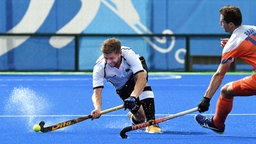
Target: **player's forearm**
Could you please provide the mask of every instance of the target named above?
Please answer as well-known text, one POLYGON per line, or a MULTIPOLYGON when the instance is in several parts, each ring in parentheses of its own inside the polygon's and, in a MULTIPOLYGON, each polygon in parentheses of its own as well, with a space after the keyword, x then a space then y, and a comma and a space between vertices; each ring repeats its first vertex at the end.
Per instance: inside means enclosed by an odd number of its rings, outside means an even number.
POLYGON ((229 68, 231 63, 233 62, 230 60, 225 63, 223 64, 220 64, 217 70, 212 77, 211 81, 205 94, 204 97, 210 98, 211 99, 221 84, 225 75, 229 68))
POLYGON ((211 99, 221 84, 224 76, 220 75, 222 74, 217 73, 216 72, 213 76, 209 85, 204 96, 205 97, 209 98, 211 99))
POLYGON ((133 96, 137 97, 141 94, 145 87, 147 83, 146 77, 144 72, 140 72, 142 73, 138 73, 136 76, 136 81, 134 89, 132 93, 130 94, 133 96))
POLYGON ((101 110, 102 102, 101 98, 98 96, 93 95, 92 97, 92 101, 95 109, 101 110))
POLYGON ((101 89, 95 89, 93 94, 92 97, 92 101, 95 109, 101 110, 102 104, 102 102, 101 89))

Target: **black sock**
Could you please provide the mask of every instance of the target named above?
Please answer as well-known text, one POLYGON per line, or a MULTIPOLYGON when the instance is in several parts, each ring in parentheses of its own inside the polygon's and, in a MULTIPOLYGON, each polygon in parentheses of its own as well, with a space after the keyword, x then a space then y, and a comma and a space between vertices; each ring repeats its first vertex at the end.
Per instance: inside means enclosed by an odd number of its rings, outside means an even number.
POLYGON ((151 120, 155 120, 155 111, 154 98, 147 98, 143 100, 141 100, 141 104, 142 104, 146 117, 147 121, 151 120))

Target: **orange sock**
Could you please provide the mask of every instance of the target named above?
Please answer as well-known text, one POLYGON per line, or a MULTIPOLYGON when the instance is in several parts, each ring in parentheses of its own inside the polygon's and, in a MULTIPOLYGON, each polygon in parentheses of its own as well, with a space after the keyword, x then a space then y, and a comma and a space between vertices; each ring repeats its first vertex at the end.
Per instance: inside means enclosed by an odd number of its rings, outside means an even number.
POLYGON ((219 128, 224 126, 225 121, 229 113, 231 112, 233 104, 233 98, 231 99, 224 98, 223 96, 220 96, 216 105, 216 112, 213 118, 214 125, 219 128))

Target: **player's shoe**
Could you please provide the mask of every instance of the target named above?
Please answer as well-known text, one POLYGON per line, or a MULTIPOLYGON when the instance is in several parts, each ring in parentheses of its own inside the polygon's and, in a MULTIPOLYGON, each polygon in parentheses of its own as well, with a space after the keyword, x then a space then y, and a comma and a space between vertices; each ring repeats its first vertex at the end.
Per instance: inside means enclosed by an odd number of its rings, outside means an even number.
POLYGON ((223 127, 219 128, 214 125, 212 118, 209 118, 205 116, 198 114, 194 116, 194 118, 197 123, 203 127, 206 128, 210 129, 217 133, 221 134, 223 133, 225 129, 225 124, 223 127))
POLYGON ((147 127, 146 128, 145 132, 150 133, 162 133, 162 132, 158 124, 154 124, 156 125, 152 125, 147 127))

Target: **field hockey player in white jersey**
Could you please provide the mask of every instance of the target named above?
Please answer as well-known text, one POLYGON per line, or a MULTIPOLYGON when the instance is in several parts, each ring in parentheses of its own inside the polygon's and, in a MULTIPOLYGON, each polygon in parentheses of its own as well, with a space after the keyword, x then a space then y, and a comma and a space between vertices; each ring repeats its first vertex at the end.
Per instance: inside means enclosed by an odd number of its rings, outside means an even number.
MULTIPOLYGON (((129 110, 128 116, 133 124, 137 124, 155 119, 155 113, 154 94, 151 88, 147 83, 148 77, 148 69, 145 60, 142 56, 137 55, 131 48, 122 46, 120 40, 115 38, 111 38, 104 41, 101 47, 102 55, 98 59, 94 67, 93 72, 93 90, 92 101, 94 106, 94 110, 91 113, 93 119, 99 118, 101 115, 100 113, 102 109, 102 91, 104 87, 104 79, 111 83, 115 88, 117 93, 124 102, 124 108, 129 110)), ((146 128, 146 132, 153 133, 161 133, 161 130, 158 125, 153 125, 146 128)))

